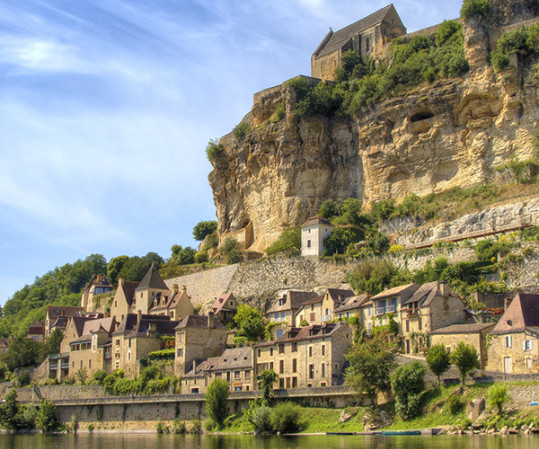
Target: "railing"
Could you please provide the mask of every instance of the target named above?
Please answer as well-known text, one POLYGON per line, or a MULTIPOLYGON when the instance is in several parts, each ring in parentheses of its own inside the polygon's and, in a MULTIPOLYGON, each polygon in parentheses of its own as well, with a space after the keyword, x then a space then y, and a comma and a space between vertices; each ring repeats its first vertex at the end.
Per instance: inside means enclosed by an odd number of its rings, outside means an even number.
POLYGON ((384 315, 386 312, 386 307, 380 307, 375 309, 375 316, 377 316, 384 315))
POLYGON ((417 316, 419 313, 419 309, 415 308, 416 309, 411 309, 407 310, 407 314, 409 317, 412 316, 417 316))
POLYGON ((332 315, 327 314, 329 315, 324 315, 321 317, 321 321, 324 322, 330 321, 332 319, 331 316, 332 315))
POLYGON ((62 353, 50 354, 49 356, 49 360, 55 360, 63 358, 67 358, 69 357, 69 353, 68 352, 66 353, 62 353))
POLYGON ((386 313, 394 313, 396 310, 396 306, 394 305, 390 305, 386 307, 386 313))

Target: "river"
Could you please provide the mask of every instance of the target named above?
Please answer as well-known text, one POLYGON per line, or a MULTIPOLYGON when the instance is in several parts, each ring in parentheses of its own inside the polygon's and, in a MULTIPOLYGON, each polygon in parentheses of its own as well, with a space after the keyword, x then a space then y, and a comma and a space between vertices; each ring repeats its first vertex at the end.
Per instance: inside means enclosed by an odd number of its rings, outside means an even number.
POLYGON ((0 449, 171 449, 368 449, 500 449, 530 449, 539 447, 539 437, 521 435, 501 436, 345 436, 314 436, 280 437, 181 435, 131 434, 101 434, 55 435, 29 434, 25 435, 0 435, 0 449))

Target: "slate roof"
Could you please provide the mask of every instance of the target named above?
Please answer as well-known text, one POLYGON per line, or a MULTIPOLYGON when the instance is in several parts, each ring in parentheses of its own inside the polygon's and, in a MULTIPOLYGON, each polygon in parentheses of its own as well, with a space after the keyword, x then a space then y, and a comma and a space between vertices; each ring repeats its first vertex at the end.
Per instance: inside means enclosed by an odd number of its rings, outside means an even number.
POLYGON ((272 346, 281 343, 304 340, 309 340, 321 338, 324 338, 336 332, 336 330, 343 326, 348 326, 347 322, 339 322, 335 323, 325 323, 321 325, 314 325, 303 327, 296 327, 290 328, 283 333, 283 335, 274 341, 259 344, 254 347, 263 347, 272 346))
MULTIPOLYGON (((440 285, 440 281, 435 281, 423 285, 419 287, 419 289, 403 304, 409 304, 413 303, 418 302, 419 307, 426 307, 430 305, 433 299, 437 296, 442 296, 440 285)), ((449 292, 450 296, 457 297, 451 290, 449 292)))
POLYGON ((352 297, 355 295, 354 291, 350 289, 344 289, 328 288, 327 291, 329 294, 333 299, 338 301, 340 298, 341 302, 342 300, 347 298, 352 297))
POLYGON ((371 295, 367 294, 357 296, 353 296, 346 298, 336 309, 335 307, 334 313, 340 313, 345 312, 351 310, 358 309, 367 302, 368 302, 371 295))
POLYGON ((141 314, 140 321, 138 318, 138 314, 127 314, 117 328, 113 335, 122 335, 131 337, 142 336, 146 336, 148 330, 151 323, 155 324, 155 329, 159 335, 174 335, 174 330, 179 322, 171 320, 169 316, 164 316, 141 314))
POLYGON ((52 305, 47 307, 47 315, 51 318, 55 318, 61 316, 67 316, 65 317, 75 316, 79 315, 85 311, 82 307, 64 306, 56 306, 52 305))
MULTIPOLYGON (((176 327, 176 329, 193 328, 208 328, 208 316, 202 315, 189 315, 182 320, 176 327)), ((227 329, 218 319, 214 319, 214 329, 227 329)))
POLYGON ((316 58, 329 54, 339 49, 347 43, 352 37, 373 26, 383 21, 386 15, 394 6, 391 4, 354 23, 335 32, 330 31, 330 32, 324 39, 314 54, 316 58))
POLYGON ((312 216, 314 217, 310 217, 302 224, 301 228, 307 227, 310 226, 320 225, 329 226, 333 228, 334 226, 330 221, 324 218, 317 216, 312 216))
POLYGON ((32 335, 40 334, 44 334, 44 327, 40 322, 36 320, 29 326, 27 334, 29 335, 34 334, 32 335))
POLYGON ((120 287, 120 284, 123 291, 129 307, 132 305, 136 290, 139 285, 139 283, 134 281, 127 281, 122 279, 120 283, 119 284, 120 287))
POLYGON ((221 356, 208 358, 208 359, 195 366, 195 370, 191 369, 183 378, 188 378, 201 377, 206 372, 229 370, 238 369, 248 369, 252 368, 253 354, 253 350, 251 347, 227 348, 221 356))
POLYGON ((504 334, 524 332, 528 328, 539 326, 539 295, 535 294, 529 294, 517 293, 490 334, 504 334))
POLYGON ((276 300, 268 311, 268 313, 275 312, 285 311, 290 310, 298 310, 305 302, 319 296, 316 292, 294 291, 289 291, 282 297, 276 300), (280 305, 280 300, 284 298, 285 300, 283 304, 284 305, 280 305))
POLYGON ((494 326, 494 323, 470 323, 466 324, 455 324, 451 325, 435 330, 431 332, 432 335, 460 334, 468 334, 479 333, 485 330, 494 326))
POLYGON ((93 319, 85 317, 72 317, 73 322, 78 336, 79 337, 69 342, 71 344, 83 341, 87 341, 91 340, 92 333, 98 332, 101 328, 109 334, 114 331, 115 323, 114 318, 109 318, 93 319))
POLYGON ((385 290, 370 299, 373 301, 381 299, 392 296, 396 296, 400 295, 403 302, 407 300, 418 290, 420 286, 414 283, 404 285, 385 290))
POLYGON ((150 268, 136 289, 137 291, 142 290, 146 290, 151 288, 156 289, 168 290, 168 288, 159 274, 153 263, 150 268))

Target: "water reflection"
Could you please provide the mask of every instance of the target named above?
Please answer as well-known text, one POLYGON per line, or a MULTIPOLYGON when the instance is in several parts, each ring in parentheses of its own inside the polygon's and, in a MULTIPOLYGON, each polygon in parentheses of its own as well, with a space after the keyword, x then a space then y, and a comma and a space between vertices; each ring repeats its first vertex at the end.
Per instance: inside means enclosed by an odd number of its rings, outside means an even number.
POLYGON ((318 436, 282 437, 222 436, 182 435, 127 434, 81 434, 77 435, 0 435, 0 449, 166 449, 359 449, 479 449, 530 449, 539 447, 539 437, 525 436, 469 436, 402 437, 360 436, 318 436))

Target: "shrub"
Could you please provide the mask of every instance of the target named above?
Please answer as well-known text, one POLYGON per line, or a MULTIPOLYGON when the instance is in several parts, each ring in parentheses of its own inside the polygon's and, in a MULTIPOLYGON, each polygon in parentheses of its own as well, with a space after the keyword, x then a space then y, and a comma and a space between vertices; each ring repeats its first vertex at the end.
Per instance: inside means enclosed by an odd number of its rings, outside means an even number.
POLYGON ((196 419, 191 421, 188 431, 188 433, 193 434, 198 434, 202 433, 202 425, 200 420, 198 419, 196 419))
POLYGON ((260 432, 268 432, 272 430, 271 415, 272 410, 270 407, 262 405, 262 406, 257 407, 251 412, 249 417, 249 421, 254 427, 255 431, 260 432))
POLYGON ((196 241, 203 241, 206 236, 211 234, 217 230, 217 221, 201 221, 197 223, 193 229, 193 235, 196 241))
POLYGON ((396 402, 395 407, 398 414, 405 420, 413 418, 417 416, 421 413, 422 399, 421 393, 425 390, 425 383, 424 379, 426 372, 426 368, 420 361, 414 361, 404 365, 399 366, 391 375, 391 388, 396 398, 396 402))
POLYGON ((497 383, 488 388, 487 399, 488 403, 493 407, 497 408, 497 414, 502 416, 504 405, 512 399, 508 393, 506 385, 501 383, 497 383))
POLYGON ((272 122, 277 122, 284 118, 286 114, 286 109, 285 104, 284 102, 280 102, 275 111, 270 118, 271 123, 272 122))
POLYGON ((460 342, 452 353, 451 358, 452 363, 456 366, 459 372, 462 384, 465 384, 465 379, 469 372, 475 369, 480 367, 479 362, 477 351, 475 347, 470 345, 466 345, 464 342, 460 342))
POLYGON ((325 255, 344 254, 349 246, 362 240, 363 236, 363 232, 357 228, 336 228, 325 240, 325 255))
POLYGON ((170 433, 170 430, 168 426, 162 422, 161 418, 158 418, 156 425, 156 430, 158 434, 166 434, 170 433))
POLYGON ((426 357, 426 361, 428 365, 430 370, 438 377, 438 383, 441 384, 441 375, 449 369, 451 364, 450 355, 447 351, 443 343, 439 343, 441 344, 431 346, 428 351, 426 357))
POLYGON ((218 236, 217 231, 213 231, 209 236, 204 247, 204 251, 205 250, 212 248, 217 247, 219 243, 219 239, 218 236))
POLYGON ((290 251, 299 252, 301 249, 301 229, 298 227, 292 227, 284 230, 281 234, 278 240, 270 246, 265 250, 266 254, 271 255, 275 254, 279 252, 290 251))
POLYGON ((465 403, 460 396, 454 394, 450 396, 449 397, 447 401, 447 406, 451 414, 454 415, 460 413, 463 408, 465 404, 465 403))
POLYGON ((213 139, 208 142, 208 143, 206 147, 206 155, 209 161, 213 164, 218 158, 222 156, 224 149, 223 145, 219 143, 218 139, 213 139))
POLYGON ((24 387, 30 384, 31 378, 30 373, 27 371, 22 371, 17 377, 17 385, 20 387, 24 387))
POLYGON ((71 427, 71 431, 76 434, 79 428, 79 420, 78 415, 74 414, 71 417, 71 424, 70 422, 71 427))
POLYGON ((195 263, 200 264, 207 262, 209 261, 208 255, 206 251, 200 251, 195 254, 194 259, 195 263))
POLYGON ((464 0, 460 12, 461 18, 466 19, 470 19, 475 16, 478 15, 485 17, 487 16, 490 10, 490 4, 489 0, 464 0))
POLYGON ((403 251, 404 249, 402 245, 398 244, 394 244, 388 249, 388 253, 399 253, 403 251))
POLYGON ((35 420, 36 428, 40 430, 44 433, 52 432, 58 429, 60 425, 59 421, 57 417, 56 408, 52 401, 48 401, 44 399, 41 399, 40 404, 35 420))
POLYGON ((233 134, 236 139, 239 139, 245 135, 250 129, 250 125, 246 122, 242 122, 236 126, 233 131, 233 134))
POLYGON ((214 379, 208 387, 205 396, 205 405, 207 414, 215 423, 217 427, 221 427, 228 414, 227 405, 227 400, 230 392, 228 382, 221 379, 214 379))
POLYGON ((271 425, 274 431, 274 432, 287 433, 297 432, 300 428, 300 420, 301 410, 299 406, 290 402, 284 402, 271 409, 270 417, 271 425))
POLYGON ((95 372, 93 378, 99 385, 103 385, 104 383, 104 381, 107 376, 106 371, 102 370, 99 370, 95 372))
POLYGON ((232 264, 240 262, 242 258, 240 250, 240 245, 238 241, 232 237, 227 237, 223 243, 221 247, 221 252, 225 257, 227 264, 232 264))
POLYGON ((172 433, 177 434, 182 434, 186 433, 186 429, 185 422, 175 419, 173 423, 172 429, 172 433))

